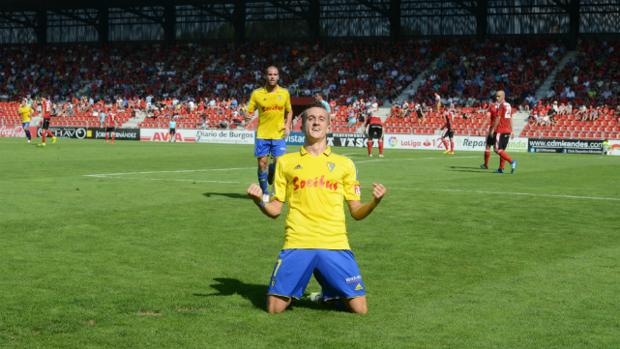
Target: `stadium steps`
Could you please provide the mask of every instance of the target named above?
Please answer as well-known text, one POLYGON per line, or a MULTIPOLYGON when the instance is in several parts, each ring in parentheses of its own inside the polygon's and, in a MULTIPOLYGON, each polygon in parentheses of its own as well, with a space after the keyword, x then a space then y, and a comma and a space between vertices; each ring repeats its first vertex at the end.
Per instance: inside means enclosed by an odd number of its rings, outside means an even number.
POLYGON ((403 103, 409 96, 416 95, 417 89, 425 83, 427 77, 431 72, 436 70, 438 63, 445 57, 445 53, 441 53, 429 66, 426 70, 422 71, 410 85, 405 88, 399 96, 397 96, 394 103, 399 105, 403 103))
MULTIPOLYGON (((185 89, 193 83, 200 79, 200 77, 216 68, 221 61, 221 58, 217 58, 207 67, 205 69, 197 71, 196 77, 193 78, 187 81, 179 86, 176 91, 177 95, 183 95, 183 90, 185 89)), ((192 67, 188 67, 188 69, 194 68, 192 67)), ((191 63, 194 64, 196 63, 191 63)))
POLYGON ((127 120, 126 122, 121 125, 121 128, 138 128, 140 123, 146 118, 146 113, 145 113, 141 111, 136 111, 136 116, 127 120))
POLYGON ((529 116, 529 113, 524 111, 519 111, 512 115, 513 121, 513 125, 512 123, 513 130, 513 134, 517 137, 518 137, 526 126, 527 124, 527 120, 529 116))
POLYGON ((379 107, 376 113, 376 116, 380 117, 383 123, 390 115, 391 113, 391 108, 389 107, 379 107))
POLYGON ((313 78, 315 74, 316 69, 321 66, 325 64, 327 64, 328 60, 331 59, 332 55, 333 54, 329 53, 319 61, 311 67, 305 75, 304 78, 310 82, 313 78))
POLYGON ((544 82, 536 92, 535 96, 538 101, 547 97, 547 92, 551 89, 557 75, 566 65, 566 64, 572 60, 576 57, 576 51, 568 51, 562 59, 552 71, 544 82))

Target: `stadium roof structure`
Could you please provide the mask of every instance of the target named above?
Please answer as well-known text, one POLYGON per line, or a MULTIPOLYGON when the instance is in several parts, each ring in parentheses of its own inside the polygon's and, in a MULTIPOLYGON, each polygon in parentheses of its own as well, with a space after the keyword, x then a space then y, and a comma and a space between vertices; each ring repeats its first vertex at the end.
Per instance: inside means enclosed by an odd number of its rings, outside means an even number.
POLYGON ((0 3, 0 43, 106 42, 111 41, 189 41, 218 39, 242 41, 250 39, 344 37, 358 36, 365 37, 439 36, 475 35, 482 37, 489 35, 562 35, 575 40, 581 34, 620 34, 620 2, 607 0, 355 0, 164 0, 50 0, 43 2, 35 0, 5 0, 0 3))

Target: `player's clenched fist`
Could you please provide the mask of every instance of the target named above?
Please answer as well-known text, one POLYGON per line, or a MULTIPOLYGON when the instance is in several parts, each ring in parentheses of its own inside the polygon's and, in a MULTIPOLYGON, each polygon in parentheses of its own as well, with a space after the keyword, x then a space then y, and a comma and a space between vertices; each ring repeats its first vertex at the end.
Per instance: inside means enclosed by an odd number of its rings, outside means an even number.
POLYGON ((256 183, 252 183, 248 188, 247 190, 247 194, 253 199, 256 201, 260 201, 262 198, 263 191, 262 190, 256 183))
POLYGON ((376 201, 380 201, 385 195, 387 191, 387 190, 382 184, 378 183, 373 183, 373 196, 376 201))

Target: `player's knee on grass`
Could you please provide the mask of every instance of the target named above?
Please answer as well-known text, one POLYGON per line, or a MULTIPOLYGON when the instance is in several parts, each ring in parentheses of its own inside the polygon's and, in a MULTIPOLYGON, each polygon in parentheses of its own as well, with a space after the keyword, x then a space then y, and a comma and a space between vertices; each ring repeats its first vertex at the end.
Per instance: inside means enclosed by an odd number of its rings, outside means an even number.
POLYGON ((292 299, 285 297, 274 296, 270 295, 271 296, 267 296, 267 311, 271 314, 275 314, 284 312, 290 304, 292 299))
POLYGON ((367 302, 365 296, 361 296, 363 297, 358 297, 350 299, 349 298, 346 302, 349 309, 352 313, 361 314, 367 314, 368 310, 367 302))

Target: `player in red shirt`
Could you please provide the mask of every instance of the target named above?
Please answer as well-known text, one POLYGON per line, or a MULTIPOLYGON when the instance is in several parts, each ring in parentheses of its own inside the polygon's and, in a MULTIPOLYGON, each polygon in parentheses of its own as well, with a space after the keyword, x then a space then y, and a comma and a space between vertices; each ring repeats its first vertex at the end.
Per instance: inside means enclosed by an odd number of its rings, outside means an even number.
POLYGON ((452 123, 454 116, 455 112, 454 105, 451 105, 449 110, 444 113, 445 124, 442 128, 443 131, 442 136, 442 142, 445 148, 444 154, 454 155, 454 132, 452 127, 452 123), (449 143, 447 142, 449 138, 449 143))
POLYGON ((501 90, 496 93, 496 98, 498 105, 497 117, 493 125, 493 130, 496 134, 495 139, 495 151, 500 157, 499 169, 495 172, 503 175, 504 171, 505 161, 508 161, 511 165, 511 174, 515 172, 516 168, 517 162, 510 157, 505 151, 512 133, 512 112, 510 104, 505 101, 505 92, 501 90))
POLYGON ((438 112, 442 109, 441 96, 437 93, 434 94, 435 106, 436 112, 438 112))
POLYGON ((50 101, 46 100, 45 98, 41 98, 40 103, 41 110, 41 114, 43 119, 41 134, 41 146, 46 146, 46 138, 48 135, 52 137, 52 143, 56 143, 57 138, 55 136, 49 128, 51 115, 51 105, 50 101))
POLYGON ((488 169, 488 164, 490 157, 491 149, 495 144, 495 137, 496 135, 494 131, 495 120, 497 119, 498 111, 498 104, 491 101, 489 104, 488 112, 487 113, 490 119, 489 130, 486 139, 486 143, 484 155, 484 163, 480 167, 484 169, 488 169))
MULTIPOLYGON (((377 116, 371 115, 368 116, 365 123, 366 129, 368 154, 369 157, 372 157, 372 149, 375 138, 378 142, 379 153, 379 157, 383 159, 383 149, 384 145, 383 136, 383 125, 381 119, 377 116)), ((372 112, 376 112, 378 109, 378 104, 374 103, 371 110, 372 112)))
POLYGON ((108 111, 106 107, 106 116, 105 127, 106 125, 105 140, 107 144, 109 142, 109 138, 111 138, 111 144, 115 143, 115 134, 116 122, 115 115, 108 111))

